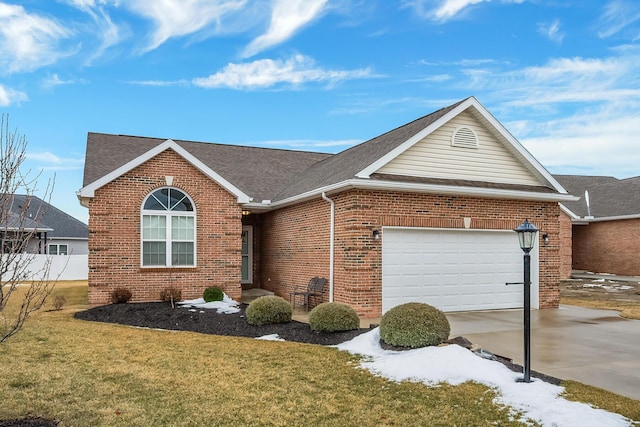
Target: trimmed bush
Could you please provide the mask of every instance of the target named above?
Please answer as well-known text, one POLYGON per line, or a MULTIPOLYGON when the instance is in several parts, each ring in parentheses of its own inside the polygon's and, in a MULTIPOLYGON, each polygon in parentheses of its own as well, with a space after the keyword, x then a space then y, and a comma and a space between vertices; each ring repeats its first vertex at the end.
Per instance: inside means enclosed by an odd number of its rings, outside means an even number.
POLYGON ((380 336, 382 341, 387 344, 398 347, 415 348, 438 345, 447 340, 450 332, 450 325, 445 315, 441 311, 434 307, 427 304, 413 302, 400 305, 393 308, 386 312, 381 319, 380 328, 380 336))
POLYGON ((182 296, 181 289, 180 289, 173 287, 170 287, 163 289, 160 294, 160 297, 161 301, 168 302, 177 302, 182 300, 182 296))
POLYGON ((115 304, 120 303, 126 303, 130 300, 132 296, 132 292, 128 289, 124 287, 117 287, 112 291, 110 295, 111 299, 111 302, 115 304))
POLYGON ((309 319, 309 323, 311 330, 318 332, 337 332, 358 329, 360 324, 360 320, 355 310, 346 304, 326 302, 317 306, 310 312, 309 319))
POLYGON ((224 297, 224 295, 223 291, 219 288, 214 286, 215 287, 209 287, 204 290, 203 295, 204 302, 222 301, 224 297))
POLYGON ((277 323, 285 323, 291 321, 292 315, 292 309, 290 303, 278 296, 264 296, 256 299, 250 303, 246 310, 246 317, 247 321, 250 325, 259 326, 277 323))

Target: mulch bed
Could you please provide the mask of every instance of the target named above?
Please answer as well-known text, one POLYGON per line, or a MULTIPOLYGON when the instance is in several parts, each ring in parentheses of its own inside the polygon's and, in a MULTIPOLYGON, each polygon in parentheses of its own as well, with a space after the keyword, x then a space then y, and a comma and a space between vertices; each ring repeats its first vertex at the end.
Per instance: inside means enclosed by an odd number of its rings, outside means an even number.
POLYGON ((174 309, 168 302, 151 302, 149 303, 136 303, 114 304, 96 307, 74 314, 75 318, 85 320, 159 329, 197 332, 201 333, 228 336, 250 337, 254 338, 274 334, 287 341, 325 345, 334 345, 350 340, 356 336, 368 331, 368 329, 359 329, 350 331, 330 333, 323 333, 313 332, 307 324, 295 321, 286 323, 258 326, 249 325, 246 321, 245 314, 246 305, 240 305, 240 312, 233 314, 219 314, 213 309, 188 308, 177 305, 174 309))

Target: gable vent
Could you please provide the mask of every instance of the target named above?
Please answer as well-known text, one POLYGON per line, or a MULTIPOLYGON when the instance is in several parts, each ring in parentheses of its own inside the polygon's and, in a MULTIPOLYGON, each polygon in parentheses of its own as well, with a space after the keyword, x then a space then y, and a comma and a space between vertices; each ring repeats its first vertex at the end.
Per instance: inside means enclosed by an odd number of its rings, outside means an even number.
POLYGON ((452 146, 468 148, 478 148, 479 145, 477 136, 475 132, 471 128, 467 127, 458 127, 453 133, 451 143, 452 146))

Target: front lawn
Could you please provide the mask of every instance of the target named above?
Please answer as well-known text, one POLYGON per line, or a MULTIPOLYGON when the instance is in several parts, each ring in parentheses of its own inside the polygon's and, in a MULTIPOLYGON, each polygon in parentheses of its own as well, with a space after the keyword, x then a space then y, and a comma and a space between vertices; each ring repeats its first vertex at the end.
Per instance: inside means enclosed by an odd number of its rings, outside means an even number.
MULTIPOLYGON (((433 387, 411 382, 395 383, 376 376, 360 368, 356 357, 333 348, 314 345, 133 328, 125 326, 88 322, 72 319, 73 310, 86 307, 86 286, 61 286, 57 291, 66 294, 67 306, 61 311, 39 312, 32 317, 23 331, 0 346, 0 420, 18 418, 30 415, 59 420, 61 426, 240 425, 348 425, 371 426, 394 425, 519 425, 508 409, 491 403, 495 393, 482 384, 466 383, 456 387, 445 385, 433 387)), ((606 408, 606 399, 597 396, 587 402, 606 408)), ((640 412, 637 408, 624 416, 640 420, 640 412)), ((624 398, 607 393, 617 401, 624 398)))

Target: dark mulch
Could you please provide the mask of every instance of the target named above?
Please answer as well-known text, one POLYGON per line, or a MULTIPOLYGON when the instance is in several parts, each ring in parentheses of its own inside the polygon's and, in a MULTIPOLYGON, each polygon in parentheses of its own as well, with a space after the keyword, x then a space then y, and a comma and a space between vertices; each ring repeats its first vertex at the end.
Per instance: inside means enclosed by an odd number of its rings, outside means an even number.
POLYGON ((136 303, 114 304, 95 307, 75 314, 75 318, 85 320, 120 324, 141 327, 195 332, 218 335, 248 337, 254 338, 277 333, 283 340, 305 343, 325 345, 334 345, 347 341, 369 329, 359 329, 350 331, 330 333, 322 333, 312 332, 308 324, 295 321, 285 323, 259 326, 253 326, 246 323, 245 313, 246 305, 240 305, 240 312, 233 314, 219 314, 213 309, 186 308, 178 305, 173 309, 169 303, 163 302, 152 302, 148 303, 136 303))

